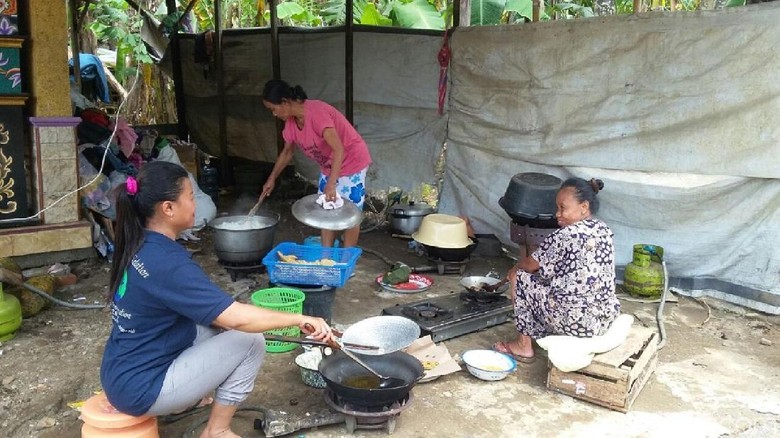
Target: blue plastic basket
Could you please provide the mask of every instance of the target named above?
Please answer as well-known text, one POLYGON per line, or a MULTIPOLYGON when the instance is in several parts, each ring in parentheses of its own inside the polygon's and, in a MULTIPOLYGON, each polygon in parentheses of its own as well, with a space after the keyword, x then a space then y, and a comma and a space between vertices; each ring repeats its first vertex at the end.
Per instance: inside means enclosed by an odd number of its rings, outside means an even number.
POLYGON ((283 242, 271 250, 263 259, 263 263, 267 268, 271 283, 276 283, 306 285, 323 285, 335 287, 343 287, 354 271, 357 261, 363 251, 358 247, 342 248, 331 248, 301 245, 290 242, 283 242), (288 263, 280 261, 277 252, 287 255, 294 255, 300 260, 311 262, 323 259, 330 259, 338 263, 333 266, 288 263))

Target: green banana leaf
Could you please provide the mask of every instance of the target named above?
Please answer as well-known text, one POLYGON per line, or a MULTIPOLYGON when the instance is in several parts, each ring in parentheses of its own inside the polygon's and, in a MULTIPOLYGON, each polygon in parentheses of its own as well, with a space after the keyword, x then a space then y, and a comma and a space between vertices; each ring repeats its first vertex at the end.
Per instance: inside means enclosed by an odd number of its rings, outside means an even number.
POLYGON ((523 17, 529 20, 532 20, 532 14, 533 4, 532 0, 507 0, 505 8, 507 12, 514 12, 523 17))
POLYGON ((443 18, 436 8, 425 0, 415 0, 406 4, 398 2, 393 7, 393 13, 400 26, 406 28, 429 29, 443 30, 446 25, 443 18))
POLYGON ((373 3, 368 3, 364 8, 362 14, 360 18, 360 24, 366 25, 385 26, 392 26, 392 20, 388 18, 381 15, 373 3))
POLYGON ((500 24, 502 15, 503 14, 506 2, 505 0, 475 0, 471 2, 471 10, 470 23, 472 26, 483 25, 496 25, 500 24))

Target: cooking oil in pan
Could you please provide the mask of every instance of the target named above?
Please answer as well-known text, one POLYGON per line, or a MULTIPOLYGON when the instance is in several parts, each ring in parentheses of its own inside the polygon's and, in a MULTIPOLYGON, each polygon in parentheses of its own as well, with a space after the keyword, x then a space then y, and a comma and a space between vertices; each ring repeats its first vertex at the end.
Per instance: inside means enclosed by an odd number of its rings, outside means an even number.
POLYGON ((386 382, 380 386, 380 380, 377 376, 370 374, 366 374, 362 375, 352 376, 343 380, 342 384, 349 387, 361 389, 382 389, 399 387, 404 385, 405 381, 402 379, 392 377, 388 377, 386 382))

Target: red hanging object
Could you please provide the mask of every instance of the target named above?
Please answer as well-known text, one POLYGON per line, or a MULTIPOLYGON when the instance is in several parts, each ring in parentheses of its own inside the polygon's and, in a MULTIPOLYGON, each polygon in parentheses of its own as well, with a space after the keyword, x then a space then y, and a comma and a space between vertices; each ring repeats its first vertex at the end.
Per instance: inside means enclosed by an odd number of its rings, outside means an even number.
POLYGON ((438 87, 438 114, 443 115, 444 104, 447 90, 447 84, 448 68, 451 57, 451 52, 449 46, 448 30, 445 32, 442 46, 437 56, 440 67, 440 75, 438 87))

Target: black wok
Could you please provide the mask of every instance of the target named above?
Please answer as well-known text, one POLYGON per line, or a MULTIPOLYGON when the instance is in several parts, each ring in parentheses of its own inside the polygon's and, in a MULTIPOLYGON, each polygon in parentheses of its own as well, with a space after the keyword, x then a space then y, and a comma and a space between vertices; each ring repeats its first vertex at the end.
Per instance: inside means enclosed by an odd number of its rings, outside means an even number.
POLYGON ((472 243, 464 248, 444 248, 427 245, 423 245, 425 249, 427 256, 433 259, 438 259, 445 261, 459 262, 464 260, 470 256, 477 246, 478 242, 476 238, 471 238, 472 243))
POLYGON ((419 360, 407 353, 399 351, 382 355, 356 355, 379 373, 403 382, 398 386, 383 388, 368 389, 351 387, 344 384, 345 379, 368 375, 367 371, 340 350, 331 355, 324 357, 319 365, 319 370, 327 386, 344 401, 363 407, 371 407, 389 405, 405 397, 416 383, 421 379, 424 373, 423 367, 419 360))

